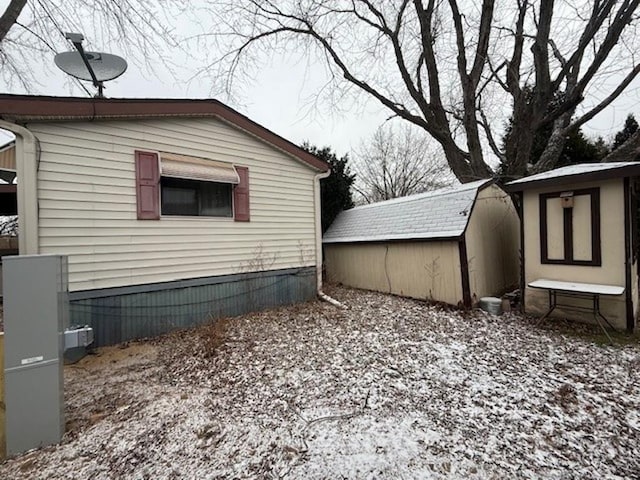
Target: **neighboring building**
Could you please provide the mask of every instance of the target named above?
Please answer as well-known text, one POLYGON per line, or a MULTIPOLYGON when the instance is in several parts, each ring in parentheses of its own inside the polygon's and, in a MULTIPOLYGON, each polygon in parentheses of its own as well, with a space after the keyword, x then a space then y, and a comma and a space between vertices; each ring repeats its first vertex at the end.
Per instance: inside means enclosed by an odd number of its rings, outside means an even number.
POLYGON ((15 141, 10 141, 5 144, 0 146, 0 180, 7 184, 11 184, 15 178, 15 141))
POLYGON ((323 237, 327 280, 355 287, 459 305, 471 306, 474 300, 484 296, 500 294, 518 284, 519 223, 516 211, 509 196, 490 180, 482 180, 450 188, 386 201, 354 208, 341 213, 323 237))
MULTIPOLYGON (((509 182, 505 188, 520 195, 522 228, 523 262, 521 275, 525 312, 537 315, 543 315, 550 306, 547 291, 528 287, 529 283, 541 279, 625 287, 624 294, 617 296, 605 296, 601 298, 600 310, 614 326, 631 330, 635 328, 638 311, 638 278, 637 177, 640 173, 640 162, 616 162, 572 165, 509 182)), ((559 307, 553 315, 579 320, 590 319, 585 313, 559 307)))
POLYGON ((122 99, 70 98, 0 95, 0 127, 16 134, 17 205, 20 254, 63 254, 68 256, 71 322, 93 325, 98 344, 110 344, 196 324, 208 318, 242 313, 250 310, 313 298, 320 285, 321 246, 319 180, 330 172, 325 163, 216 100, 122 99))

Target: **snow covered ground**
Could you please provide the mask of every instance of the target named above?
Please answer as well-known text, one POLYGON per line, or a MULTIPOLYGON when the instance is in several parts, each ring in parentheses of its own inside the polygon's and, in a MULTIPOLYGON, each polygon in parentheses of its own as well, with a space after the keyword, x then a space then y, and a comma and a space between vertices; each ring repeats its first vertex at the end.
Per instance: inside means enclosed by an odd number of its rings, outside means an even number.
POLYGON ((462 313, 387 295, 337 288, 330 293, 351 308, 344 311, 326 303, 310 303, 234 318, 209 327, 119 347, 107 348, 66 369, 67 433, 61 445, 34 451, 0 464, 0 479, 184 479, 271 478, 307 479, 486 478, 640 478, 640 345, 601 346, 551 327, 535 328, 530 320, 515 315, 491 316, 482 312, 462 313))

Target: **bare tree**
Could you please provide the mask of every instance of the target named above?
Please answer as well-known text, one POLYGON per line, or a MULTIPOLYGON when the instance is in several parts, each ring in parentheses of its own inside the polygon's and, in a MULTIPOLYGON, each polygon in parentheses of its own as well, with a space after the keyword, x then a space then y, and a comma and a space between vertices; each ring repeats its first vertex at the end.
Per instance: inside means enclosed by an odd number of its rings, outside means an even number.
POLYGON ((188 3, 181 0, 171 0, 160 3, 146 0, 10 0, 0 18, 0 75, 7 84, 17 84, 29 91, 40 81, 32 67, 40 60, 46 65, 51 64, 52 54, 73 48, 65 39, 64 32, 79 31, 85 33, 89 46, 98 44, 102 48, 116 49, 139 65, 152 69, 160 63, 165 67, 173 68, 166 53, 168 48, 177 46, 170 26, 175 16, 187 8, 188 3))
POLYGON ((330 74, 329 85, 322 91, 339 103, 354 90, 376 99, 394 115, 427 131, 441 146, 451 169, 462 182, 493 175, 484 145, 504 164, 507 177, 525 175, 535 132, 552 124, 552 135, 536 169, 549 169, 556 163, 568 132, 590 120, 620 95, 640 71, 635 55, 638 0, 481 0, 395 0, 237 0, 227 3, 216 0, 209 5, 215 23, 212 37, 228 53, 204 68, 228 83, 254 69, 276 52, 301 52, 308 57, 323 60, 330 74), (509 116, 514 124, 505 146, 497 141, 509 116), (586 97, 597 99, 592 105, 583 101, 586 97))
POLYGON ((446 161, 440 149, 435 147, 425 133, 408 124, 399 127, 388 124, 377 129, 371 140, 363 143, 354 155, 356 179, 355 188, 363 203, 371 203, 428 191, 450 185, 453 179, 446 165, 446 161))

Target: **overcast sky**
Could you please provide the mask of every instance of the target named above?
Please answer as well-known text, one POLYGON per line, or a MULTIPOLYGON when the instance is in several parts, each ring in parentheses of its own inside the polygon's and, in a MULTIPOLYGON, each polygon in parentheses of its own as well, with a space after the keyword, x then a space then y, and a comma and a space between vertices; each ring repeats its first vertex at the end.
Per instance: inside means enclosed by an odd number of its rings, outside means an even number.
MULTIPOLYGON (((388 118, 389 114, 374 101, 363 100, 362 105, 349 112, 321 112, 310 103, 314 92, 322 86, 323 69, 304 65, 293 65, 286 61, 276 59, 270 67, 262 70, 251 84, 241 85, 235 100, 220 99, 258 123, 297 144, 307 141, 318 146, 330 146, 342 156, 358 145, 361 139, 369 138, 378 126, 388 118)), ((190 79, 199 66, 191 60, 178 74, 177 80, 159 64, 153 72, 149 72, 131 62, 127 71, 118 79, 105 83, 105 97, 183 98, 211 98, 211 83, 205 78, 190 79)), ((10 86, 0 80, 0 90, 4 93, 30 93, 50 95, 88 96, 75 82, 69 82, 69 77, 55 66, 51 54, 50 65, 42 68, 41 85, 36 85, 32 92, 28 92, 16 85, 10 86)), ((82 82, 93 92, 90 82, 82 82)), ((102 51, 114 53, 110 49, 106 46, 102 51)))
MULTIPOLYGON (((349 153, 363 141, 371 137, 376 128, 388 118, 389 113, 374 100, 363 99, 359 107, 340 113, 315 108, 310 101, 315 93, 324 85, 324 69, 317 66, 275 57, 270 66, 257 73, 254 83, 240 85, 238 98, 232 100, 219 98, 257 122, 297 144, 308 141, 318 146, 330 146, 340 155, 349 153)), ((130 67, 123 76, 106 84, 105 95, 109 97, 188 98, 211 98, 211 83, 202 77, 187 81, 200 66, 196 60, 186 61, 177 53, 174 60, 181 66, 176 80, 158 61, 154 72, 147 71, 129 61, 130 67)), ((618 100, 583 128, 587 134, 607 138, 620 129, 628 112, 640 117, 640 80, 636 80, 618 100)), ((44 65, 37 64, 36 69, 40 71, 40 83, 30 93, 53 95, 69 95, 86 96, 85 92, 53 65, 53 54, 44 65)), ((91 32, 84 32, 89 50, 101 50, 109 53, 120 54, 108 45, 95 45, 90 38, 91 32)), ((24 89, 14 85, 8 85, 0 79, 0 91, 7 93, 26 93, 24 89)), ((0 0, 0 12, 5 7, 7 0, 0 0)), ((86 86, 93 92, 93 87, 86 81, 86 86)), ((180 27, 189 30, 189 24, 180 27)))

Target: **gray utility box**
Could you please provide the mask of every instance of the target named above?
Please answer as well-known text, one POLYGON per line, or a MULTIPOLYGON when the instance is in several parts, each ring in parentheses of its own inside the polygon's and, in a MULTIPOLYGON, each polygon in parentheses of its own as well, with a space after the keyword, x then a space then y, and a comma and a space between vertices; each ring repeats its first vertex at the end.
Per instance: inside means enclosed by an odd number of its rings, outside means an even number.
POLYGON ((3 256, 4 317, 5 339, 5 390, 7 455, 13 455, 34 448, 59 442, 64 432, 63 363, 64 343, 64 331, 69 323, 68 294, 68 274, 67 257, 58 255, 3 256))
POLYGON ((94 336, 92 327, 86 326, 72 326, 64 332, 65 341, 64 350, 89 346, 94 340, 94 336))

